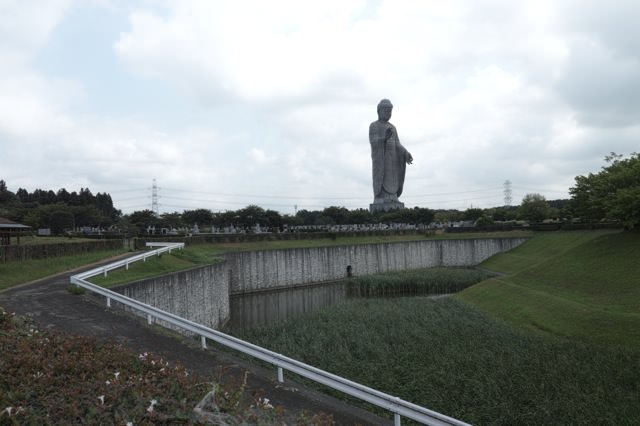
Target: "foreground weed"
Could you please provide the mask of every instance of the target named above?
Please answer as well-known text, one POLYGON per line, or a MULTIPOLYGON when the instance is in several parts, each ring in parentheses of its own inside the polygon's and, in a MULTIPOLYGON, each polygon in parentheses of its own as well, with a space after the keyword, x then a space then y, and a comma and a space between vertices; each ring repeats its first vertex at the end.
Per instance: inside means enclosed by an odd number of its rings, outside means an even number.
POLYGON ((30 319, 11 314, 0 308, 0 425, 116 424, 125 425, 189 424, 205 424, 210 417, 198 414, 194 407, 199 407, 209 415, 230 425, 251 424, 261 425, 288 424, 325 425, 326 416, 322 414, 309 414, 304 422, 296 420, 294 414, 288 414, 283 407, 273 405, 268 397, 260 393, 250 394, 247 390, 247 373, 238 378, 230 374, 221 374, 216 380, 208 381, 179 365, 171 365, 167 360, 150 353, 136 353, 119 345, 101 342, 95 339, 38 329, 30 319))

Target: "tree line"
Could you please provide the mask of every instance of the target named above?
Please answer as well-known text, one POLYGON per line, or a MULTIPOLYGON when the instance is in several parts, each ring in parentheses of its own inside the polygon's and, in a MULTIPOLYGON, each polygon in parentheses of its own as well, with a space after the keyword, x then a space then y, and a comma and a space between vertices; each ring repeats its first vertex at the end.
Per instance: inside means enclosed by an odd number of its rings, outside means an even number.
POLYGON ((415 207, 383 213, 371 214, 364 208, 351 210, 338 206, 330 206, 322 210, 300 210, 294 215, 283 214, 254 204, 235 211, 214 212, 203 208, 157 215, 150 210, 141 210, 125 215, 113 206, 111 196, 106 193, 93 194, 88 188, 81 188, 79 192, 69 192, 64 188, 57 191, 39 189, 29 192, 21 188, 15 193, 9 191, 4 180, 0 180, 0 216, 37 228, 50 228, 54 234, 58 234, 84 227, 98 227, 134 235, 147 232, 148 228, 189 229, 195 226, 223 228, 232 226, 238 229, 249 229, 258 224, 264 229, 281 230, 286 226, 333 225, 389 223, 402 223, 427 225, 434 222, 444 224, 463 221, 478 226, 489 226, 496 223, 522 220, 531 223, 538 223, 545 220, 594 222, 609 221, 617 222, 629 229, 635 229, 640 221, 640 154, 633 153, 628 158, 612 153, 605 157, 605 165, 600 172, 575 177, 576 184, 570 190, 571 199, 549 200, 537 193, 526 194, 519 206, 501 206, 485 209, 471 207, 463 211, 455 210, 434 210, 423 207, 415 207))
POLYGON ((57 191, 37 189, 31 192, 20 187, 16 193, 9 191, 4 180, 0 180, 0 216, 30 226, 35 229, 48 228, 55 234, 62 234, 69 231, 85 227, 99 227, 106 228, 114 225, 122 218, 122 212, 114 207, 111 196, 106 193, 98 193, 94 195, 88 188, 81 188, 79 192, 69 192, 63 188, 57 191))

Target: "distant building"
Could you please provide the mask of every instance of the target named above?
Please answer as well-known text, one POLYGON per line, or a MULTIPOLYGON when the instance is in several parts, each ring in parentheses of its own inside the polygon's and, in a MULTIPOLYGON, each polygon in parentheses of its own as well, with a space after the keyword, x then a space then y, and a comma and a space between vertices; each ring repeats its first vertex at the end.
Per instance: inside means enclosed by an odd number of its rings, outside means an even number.
POLYGON ((17 237, 17 242, 19 245, 21 235, 28 231, 31 227, 21 224, 12 221, 5 218, 0 217, 0 245, 11 245, 11 237, 17 237))

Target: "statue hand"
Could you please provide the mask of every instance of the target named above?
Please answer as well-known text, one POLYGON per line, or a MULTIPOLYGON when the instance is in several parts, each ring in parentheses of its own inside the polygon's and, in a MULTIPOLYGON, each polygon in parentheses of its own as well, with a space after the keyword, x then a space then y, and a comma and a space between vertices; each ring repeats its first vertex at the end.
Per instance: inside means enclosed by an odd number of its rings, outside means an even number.
POLYGON ((410 153, 407 152, 407 155, 406 160, 407 164, 411 165, 413 161, 413 158, 410 153))
POLYGON ((393 129, 390 127, 388 127, 385 132, 385 139, 390 139, 393 134, 393 129))

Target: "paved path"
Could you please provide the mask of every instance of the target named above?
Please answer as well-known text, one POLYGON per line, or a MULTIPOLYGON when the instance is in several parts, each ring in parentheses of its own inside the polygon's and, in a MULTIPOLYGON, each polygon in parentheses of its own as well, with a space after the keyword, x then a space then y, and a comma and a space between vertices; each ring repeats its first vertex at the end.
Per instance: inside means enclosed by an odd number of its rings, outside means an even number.
POLYGON ((249 371, 248 391, 259 391, 275 405, 280 405, 295 416, 303 410, 311 413, 322 412, 332 415, 337 425, 369 425, 394 423, 315 391, 306 388, 288 380, 285 371, 285 384, 279 384, 276 379, 276 367, 270 370, 252 365, 225 352, 200 348, 198 341, 155 326, 148 326, 145 320, 116 309, 107 308, 103 298, 91 294, 73 295, 68 290, 70 273, 65 273, 0 292, 0 303, 7 311, 22 315, 29 315, 43 328, 52 328, 75 334, 90 336, 121 343, 140 353, 149 352, 159 355, 173 363, 178 362, 187 368, 213 379, 219 377, 221 369, 239 377, 249 371))

